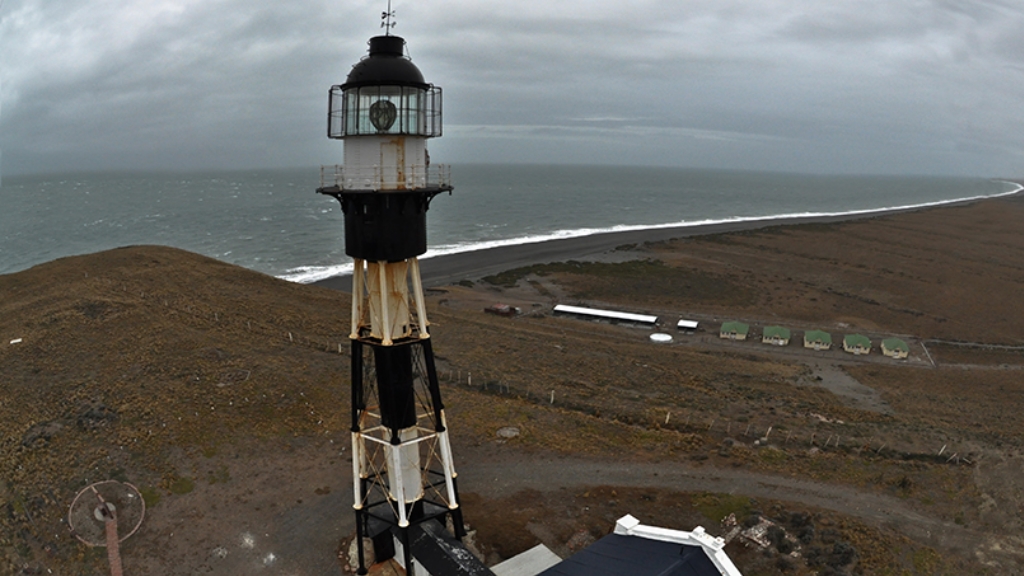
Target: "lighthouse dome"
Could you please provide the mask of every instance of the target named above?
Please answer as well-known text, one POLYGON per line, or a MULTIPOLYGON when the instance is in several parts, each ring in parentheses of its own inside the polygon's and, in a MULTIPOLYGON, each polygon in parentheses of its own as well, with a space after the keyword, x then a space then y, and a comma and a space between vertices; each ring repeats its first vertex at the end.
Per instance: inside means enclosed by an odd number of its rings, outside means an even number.
POLYGON ((425 89, 429 87, 420 71, 404 53, 405 42, 403 38, 391 35, 372 37, 369 42, 369 55, 353 66, 342 89, 376 85, 412 86, 425 89))

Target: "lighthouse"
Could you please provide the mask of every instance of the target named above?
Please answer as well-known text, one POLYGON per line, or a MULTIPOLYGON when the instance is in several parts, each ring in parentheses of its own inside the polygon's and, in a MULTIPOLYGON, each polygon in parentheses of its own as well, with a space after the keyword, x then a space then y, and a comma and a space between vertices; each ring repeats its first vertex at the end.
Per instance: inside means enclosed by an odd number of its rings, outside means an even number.
POLYGON ((418 67, 405 55, 405 40, 390 34, 390 14, 387 34, 369 39, 369 53, 353 66, 344 83, 329 90, 328 138, 344 140, 344 164, 321 170, 321 185, 316 192, 336 197, 344 213, 345 253, 353 259, 351 325, 351 428, 353 491, 359 572, 366 575, 364 538, 371 539, 377 561, 395 556, 411 575, 415 569, 413 546, 425 538, 461 539, 465 534, 457 487, 457 479, 432 349, 418 259, 426 250, 426 214, 434 197, 453 190, 448 166, 430 163, 426 141, 442 134, 442 89, 426 82, 418 67))

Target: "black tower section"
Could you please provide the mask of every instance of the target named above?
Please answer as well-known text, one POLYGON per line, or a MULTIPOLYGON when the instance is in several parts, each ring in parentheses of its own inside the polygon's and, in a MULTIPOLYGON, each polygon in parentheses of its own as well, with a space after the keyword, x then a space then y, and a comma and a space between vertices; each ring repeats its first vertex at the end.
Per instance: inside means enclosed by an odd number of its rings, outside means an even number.
MULTIPOLYGON (((365 573, 363 538, 372 538, 378 562, 396 554, 393 537, 401 543, 407 572, 413 574, 411 530, 433 520, 452 527, 456 539, 465 535, 434 358, 424 315, 417 257, 427 251, 426 213, 434 196, 453 189, 444 172, 429 164, 423 140, 441 135, 441 89, 425 82, 419 70, 404 54, 404 39, 391 35, 374 37, 369 42, 369 55, 353 66, 344 84, 333 86, 329 93, 328 138, 346 139, 346 165, 336 170, 334 183, 322 180, 317 192, 337 198, 344 214, 346 254, 354 258, 357 269, 353 276, 353 329, 351 335, 351 370, 353 461, 359 460, 354 489, 360 575, 365 573), (394 304, 388 285, 380 286, 388 278, 398 278, 408 288, 406 273, 411 274, 419 312, 410 314, 407 297, 404 312, 410 316, 409 329, 393 333, 385 310, 394 304), (403 146, 394 166, 379 166, 371 162, 350 161, 348 146, 372 152, 379 142, 403 146), (425 152, 422 167, 405 159, 405 146, 425 152), (418 477, 412 465, 395 466, 396 457, 419 468, 418 477), (378 177, 386 170, 396 176, 378 177)), ((399 304, 393 313, 403 313, 399 304)))
POLYGON ((322 191, 339 199, 345 216, 345 237, 346 255, 371 261, 385 261, 394 262, 418 256, 427 251, 426 229, 426 215, 431 199, 442 190, 416 190, 377 194, 336 191, 322 191))

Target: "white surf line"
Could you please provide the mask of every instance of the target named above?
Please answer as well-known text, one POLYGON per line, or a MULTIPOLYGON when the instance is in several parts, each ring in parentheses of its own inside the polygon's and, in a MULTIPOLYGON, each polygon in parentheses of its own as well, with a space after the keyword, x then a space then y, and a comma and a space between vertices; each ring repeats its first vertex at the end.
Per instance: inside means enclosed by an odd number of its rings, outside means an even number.
MULTIPOLYGON (((812 218, 825 218, 892 213, 1002 197, 1014 195, 1024 190, 1024 185, 1006 180, 995 180, 1016 186, 1015 190, 991 195, 981 195, 907 205, 834 212, 809 212, 686 221, 658 224, 618 225, 606 228, 584 228, 556 231, 546 234, 473 243, 442 246, 429 250, 421 256, 420 260, 443 256, 503 247, 540 243, 556 240, 578 238, 601 234, 675 228, 692 228, 725 224, 778 221, 783 224, 788 220, 812 218)), ((350 263, 328 267, 299 267, 276 277, 284 280, 299 283, 311 283, 336 276, 351 274, 354 266, 350 263)))

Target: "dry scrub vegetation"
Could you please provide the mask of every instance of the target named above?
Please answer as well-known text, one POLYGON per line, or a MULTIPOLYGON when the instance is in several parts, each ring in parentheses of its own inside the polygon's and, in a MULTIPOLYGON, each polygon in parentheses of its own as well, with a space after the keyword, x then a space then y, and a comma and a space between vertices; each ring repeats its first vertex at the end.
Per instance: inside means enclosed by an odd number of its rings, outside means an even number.
MULTIPOLYGON (((826 569, 867 574, 1014 573, 1020 560, 1000 538, 1020 528, 1021 482, 1019 408, 1024 386, 1011 352, 982 368, 946 367, 941 362, 971 363, 962 349, 940 353, 940 368, 916 368, 872 361, 843 364, 840 353, 826 358, 879 394, 892 411, 862 410, 815 381, 810 364, 765 347, 721 345, 710 332, 668 347, 651 345, 646 330, 551 317, 548 304, 560 297, 597 305, 609 303, 640 311, 693 313, 826 327, 847 326, 933 338, 1019 346, 1024 338, 1021 289, 1024 284, 1024 240, 1018 232, 1024 203, 1006 200, 828 226, 799 226, 633 247, 643 258, 620 264, 565 263, 520 270, 471 287, 451 286, 429 297, 430 319, 456 448, 494 445, 497 428, 517 425, 522 433, 502 446, 518 461, 553 453, 610 462, 667 463, 748 474, 752 486, 767 476, 813 480, 860 493, 895 499, 948 535, 901 534, 893 527, 850 510, 826 510, 796 503, 606 485, 564 495, 555 488, 535 496, 514 516, 500 514, 509 504, 465 485, 467 517, 492 553, 505 557, 541 539, 555 548, 606 532, 616 516, 629 511, 648 523, 688 529, 697 522, 720 534, 721 511, 761 512, 785 524, 796 514, 809 514, 826 539, 811 540, 823 565, 734 550, 745 574, 823 573, 837 541, 853 547, 856 560, 826 569), (529 314, 512 320, 481 314, 480 303, 497 299, 522 306, 529 314)), ((283 438, 343 438, 348 414, 348 295, 324 289, 294 285, 171 248, 135 247, 58 261, 0 278, 0 471, 0 573, 54 566, 69 574, 103 571, 103 556, 78 545, 60 522, 72 497, 85 483, 111 478, 129 480, 141 487, 157 518, 168 501, 187 498, 196 483, 237 482, 236 474, 195 474, 182 455, 201 453, 211 471, 223 469, 227 445, 243 442, 274 446, 283 438)))
POLYGON ((335 408, 348 402, 342 383, 348 356, 337 354, 337 332, 347 319, 344 297, 330 290, 294 285, 193 254, 167 248, 135 247, 57 261, 0 278, 0 364, 4 369, 0 388, 0 479, 0 497, 7 509, 0 517, 1 573, 12 573, 40 557, 66 561, 104 562, 102 554, 89 554, 60 523, 74 494, 88 483, 108 479, 132 480, 152 502, 164 494, 186 491, 193 479, 177 467, 176 455, 186 448, 214 454, 220 444, 248 438, 266 439, 289 435, 315 435, 346 429, 344 413, 335 408), (333 354, 323 352, 333 342, 333 354))

